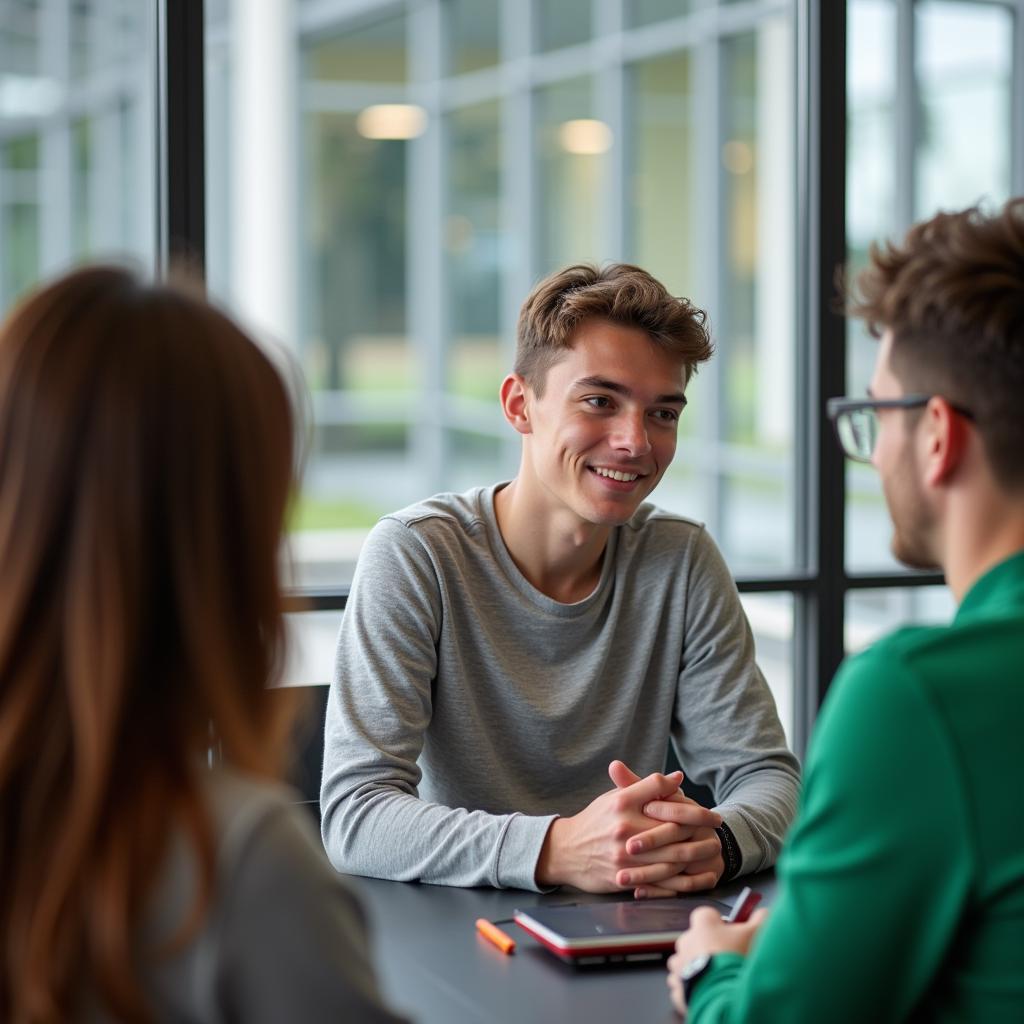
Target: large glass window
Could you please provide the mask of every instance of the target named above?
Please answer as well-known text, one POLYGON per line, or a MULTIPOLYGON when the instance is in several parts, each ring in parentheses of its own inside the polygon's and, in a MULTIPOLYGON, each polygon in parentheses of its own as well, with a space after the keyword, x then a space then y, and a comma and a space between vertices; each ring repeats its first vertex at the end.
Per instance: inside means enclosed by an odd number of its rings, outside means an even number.
MULTIPOLYGON (((482 484, 514 474, 519 449, 497 406, 497 386, 511 366, 517 308, 537 277, 573 262, 629 259, 649 268, 673 290, 709 310, 720 353, 694 382, 678 459, 655 498, 661 504, 707 523, 737 572, 794 571, 794 98, 792 11, 752 4, 723 25, 703 17, 708 2, 624 2, 617 18, 605 2, 534 3, 530 22, 514 19, 508 2, 467 3, 461 0, 365 5, 357 16, 301 2, 207 6, 208 258, 211 287, 256 329, 293 349, 313 390, 315 429, 308 470, 291 524, 296 584, 341 588, 350 580, 363 536, 378 515, 436 491, 482 484), (644 40, 641 55, 598 45, 616 25, 644 40), (653 41, 645 25, 685 21, 689 44, 653 41), (258 121, 248 110, 263 98, 258 121)), ((748 607, 787 726, 791 721, 793 596, 752 595, 748 607)), ((333 639, 327 611, 295 618, 303 652, 289 672, 322 677, 333 639)))
MULTIPOLYGON (((709 311, 719 352, 693 382, 677 459, 654 498, 659 504, 707 523, 737 576, 794 578, 773 593, 744 594, 763 664, 788 728, 793 724, 794 691, 793 652, 812 565, 801 563, 795 528, 815 489, 796 461, 796 423, 814 419, 798 386, 798 307, 807 301, 795 276, 796 0, 312 0, 205 0, 206 268, 209 289, 263 338, 290 351, 311 386, 313 421, 308 469, 289 525, 295 585, 320 588, 330 609, 294 615, 293 681, 324 682, 343 598, 366 532, 380 514, 437 491, 491 482, 515 473, 519 445, 497 409, 497 387, 511 365, 517 307, 538 277, 571 261, 625 259, 638 263, 709 311)), ((38 281, 86 258, 128 260, 152 268, 160 244, 158 140, 157 0, 14 0, 0 5, 0 310, 38 281)), ((1020 118, 1024 0, 847 0, 847 237, 851 269, 863 267, 870 242, 900 234, 916 219, 976 202, 992 207, 1024 187, 1024 125, 1020 118)), ((895 623, 948 620, 953 605, 943 589, 911 584, 889 554, 890 523, 874 472, 847 466, 845 617, 847 649, 855 650, 895 623)), ((864 392, 877 349, 860 324, 847 325, 846 391, 864 392)))
MULTIPOLYGON (((293 681, 323 681, 342 604, 365 533, 381 514, 434 492, 491 482, 515 473, 519 442, 501 418, 496 389, 511 365, 517 308, 538 277, 570 262, 626 259, 640 264, 710 313, 718 354, 692 383, 677 459, 654 498, 659 504, 707 523, 734 572, 759 592, 744 595, 767 674, 789 729, 795 702, 793 670, 808 589, 832 584, 845 594, 850 649, 887 622, 933 619, 938 592, 909 584, 888 553, 889 523, 876 478, 868 467, 848 467, 846 569, 871 579, 820 581, 795 524, 812 521, 815 481, 795 455, 807 450, 796 425, 815 420, 802 390, 805 296, 796 278, 797 41, 795 0, 366 0, 273 0, 249 4, 206 0, 206 268, 209 288, 265 340, 289 350, 311 387, 313 422, 308 468, 289 528, 296 586, 320 588, 321 612, 297 614, 293 681)), ((5 307, 39 278, 92 255, 152 263, 157 247, 156 2, 20 0, 0 7, 0 303, 5 307)), ((991 206, 1024 187, 1023 126, 1013 117, 1021 73, 1020 0, 848 0, 848 244, 852 268, 863 266, 870 241, 900 234, 915 219, 978 200, 991 206)), ((854 323, 847 328, 847 392, 864 390, 874 361, 875 343, 854 323)))

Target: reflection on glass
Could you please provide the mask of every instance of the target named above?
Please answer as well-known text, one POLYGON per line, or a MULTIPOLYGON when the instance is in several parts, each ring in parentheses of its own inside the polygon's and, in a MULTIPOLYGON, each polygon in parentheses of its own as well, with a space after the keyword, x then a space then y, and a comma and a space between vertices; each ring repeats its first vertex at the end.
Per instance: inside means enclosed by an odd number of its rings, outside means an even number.
POLYGON ((794 718, 793 624, 794 600, 791 594, 748 594, 739 595, 754 634, 757 660, 774 697, 780 719, 786 732, 787 743, 792 747, 794 718))
POLYGON ((700 0, 625 0, 625 15, 629 26, 642 26, 666 20, 687 14, 696 9, 700 6, 700 0))
MULTIPOLYGON (((869 244, 891 237, 897 230, 895 161, 896 145, 896 11, 892 0, 854 0, 849 9, 847 92, 848 105, 847 194, 847 229, 849 273, 855 274, 866 265, 869 244)), ((897 567, 888 549, 890 529, 878 477, 870 467, 846 462, 846 565, 852 570, 897 567)), ((847 319, 847 395, 864 395, 872 374, 877 346, 861 321, 847 319)), ((829 434, 824 443, 836 442, 829 434)))
POLYGON ((928 217, 939 208, 956 209, 984 200, 1002 202, 1010 192, 1011 91, 1013 16, 1008 8, 993 4, 928 0, 915 5, 917 37, 916 73, 921 93, 920 122, 917 146, 915 218, 928 217))
POLYGON ((463 426, 478 425, 478 430, 458 429, 447 432, 449 488, 459 491, 496 477, 501 441, 508 429, 498 412, 498 387, 507 368, 503 360, 500 335, 500 285, 503 268, 503 243, 500 231, 500 107, 496 101, 458 109, 450 115, 448 126, 449 150, 446 215, 443 241, 448 270, 448 320, 450 341, 446 366, 449 402, 458 401, 457 415, 463 426))
POLYGON ((757 279, 757 109, 757 53, 755 36, 745 34, 728 41, 724 48, 729 86, 726 102, 726 139, 721 146, 721 162, 725 192, 725 287, 727 301, 719 319, 719 353, 727 386, 725 439, 746 444, 755 443, 757 397, 754 308, 757 279))
POLYGON ((32 286, 39 279, 40 251, 38 206, 39 200, 39 142, 37 134, 13 138, 0 146, 0 175, 3 185, 2 193, 3 257, 0 261, 0 309, 7 309, 17 297, 32 286))
MULTIPOLYGON (((40 72, 40 54, 43 43, 50 35, 54 27, 47 28, 41 35, 39 23, 42 12, 37 3, 20 5, 15 9, 5 10, 5 16, 0 21, 0 66, 6 75, 35 76, 40 72)), ((64 26, 55 26, 59 29, 64 26)))
POLYGON ((559 0, 555 2, 548 1, 535 5, 537 39, 539 49, 546 51, 589 41, 592 36, 592 0, 559 0))
POLYGON ((0 313, 39 280, 88 257, 152 266, 155 259, 156 165, 154 4, 120 5, 86 0, 73 4, 6 3, 0 20, 0 313))
POLYGON ((944 586, 928 586, 849 591, 846 600, 846 626, 845 645, 847 653, 856 653, 887 634, 903 626, 918 624, 945 624, 951 621, 956 609, 951 592, 944 586))
MULTIPOLYGON (((941 0, 923 0, 915 6, 915 74, 920 96, 914 169, 914 210, 895 210, 895 95, 896 91, 895 56, 896 15, 892 0, 855 0, 850 9, 848 90, 850 124, 848 158, 848 230, 850 267, 853 274, 866 263, 869 243, 900 236, 908 224, 898 221, 927 218, 940 209, 954 209, 980 201, 1001 202, 1010 191, 1009 155, 1012 132, 1010 101, 1012 18, 1008 10, 997 5, 941 0)), ((878 477, 871 468, 847 463, 846 566, 855 571, 899 569, 888 548, 891 529, 878 477)), ((860 322, 848 322, 847 394, 863 394, 870 380, 878 347, 860 322)))
POLYGON ((292 52, 280 40, 290 25, 284 5, 207 4, 207 230, 211 288, 250 326, 283 342, 298 359, 312 394, 312 436, 301 493, 296 498, 289 523, 296 585, 333 585, 350 580, 358 542, 379 516, 422 495, 415 471, 410 473, 409 448, 421 410, 415 399, 421 380, 408 334, 408 153, 430 127, 425 110, 408 91, 407 20, 403 14, 322 25, 292 52), (283 93, 283 102, 246 92, 269 82, 283 93), (278 157, 289 146, 298 149, 293 163, 278 157), (259 123, 253 128, 252 104, 259 103, 259 123), (295 288, 278 287, 290 277, 295 288))
POLYGON ((452 342, 448 360, 449 390, 459 395, 494 402, 503 372, 499 347, 499 296, 502 265, 502 242, 499 230, 500 202, 500 142, 498 102, 490 102, 454 111, 449 119, 448 134, 450 146, 447 211, 444 240, 450 289, 449 324, 452 342))
POLYGON ((500 13, 499 0, 445 0, 444 11, 446 19, 447 69, 448 74, 458 74, 493 66, 499 62, 499 35, 500 13))
POLYGON ((89 44, 91 33, 91 25, 96 13, 91 5, 74 4, 69 6, 68 19, 70 23, 70 56, 69 69, 71 77, 77 79, 86 78, 95 65, 89 44))
POLYGON ((539 242, 539 274, 545 274, 573 262, 598 261, 602 258, 602 238, 605 207, 603 196, 606 154, 601 148, 613 143, 601 122, 595 122, 592 105, 592 81, 588 76, 548 87, 539 92, 537 105, 539 114, 536 135, 540 195, 539 242))
MULTIPOLYGON (((407 459, 417 377, 407 330, 407 262, 408 148, 427 126, 422 108, 405 101, 400 86, 406 74, 405 20, 397 18, 316 40, 303 55, 302 68, 310 86, 321 90, 315 106, 304 114, 301 194, 303 327, 299 355, 312 392, 315 429, 302 492, 293 511, 291 544, 297 581, 305 585, 350 580, 360 540, 380 515, 411 500, 407 459)), ((235 298, 244 311, 245 295, 235 298)))
POLYGON ((405 16, 390 18, 352 29, 325 39, 319 39, 310 47, 306 57, 308 64, 308 77, 314 80, 403 83, 408 79, 405 16))
POLYGON ((306 369, 312 387, 334 391, 390 391, 408 388, 410 375, 405 336, 405 145, 403 141, 367 139, 357 131, 355 114, 312 114, 309 125, 311 187, 308 193, 314 280, 310 282, 314 303, 305 355, 306 369))
MULTIPOLYGON (((274 245, 244 248, 245 220, 234 198, 243 193, 249 149, 280 154, 294 136, 295 174, 264 199, 266 210, 295 209, 295 258, 277 257, 283 269, 298 267, 291 337, 313 390, 316 425, 312 454, 292 522, 300 581, 345 582, 352 566, 337 538, 440 486, 457 490, 506 473, 509 438, 494 396, 508 360, 509 274, 516 276, 519 302, 531 280, 572 262, 627 258, 647 266, 673 290, 712 310, 720 367, 698 377, 683 421, 679 458, 656 495, 659 504, 707 520, 735 570, 792 569, 793 313, 793 68, 790 17, 757 5, 756 28, 701 42, 721 49, 721 73, 714 83, 698 78, 693 51, 636 60, 626 67, 626 103, 605 122, 603 103, 616 98, 603 82, 564 67, 549 51, 590 42, 599 26, 592 17, 607 6, 588 0, 535 4, 535 52, 507 70, 500 65, 503 0, 440 0, 440 38, 409 37, 409 4, 340 6, 333 23, 322 3, 315 31, 299 35, 295 76, 286 47, 275 50, 282 67, 265 69, 288 99, 276 113, 263 102, 257 144, 239 144, 246 109, 239 51, 263 6, 208 0, 207 116, 208 258, 211 285, 241 316, 258 315, 252 287, 238 288, 240 253, 279 251, 274 245), (439 260, 440 294, 411 286, 435 279, 417 272, 429 259, 439 260), (518 252, 506 235, 529 221, 532 252, 518 252), (623 195, 609 193, 611 161, 622 155, 623 195), (422 89, 415 69, 437 66, 442 78, 422 89), (512 181, 522 158, 534 161, 528 182, 512 181), (473 72, 499 66, 502 74, 475 76, 487 95, 473 91, 473 72), (612 228, 622 224, 623 248, 611 251, 612 228), (715 97, 696 94, 705 85, 721 90, 715 97), (704 180, 720 184, 711 202, 704 180)), ((709 8, 715 0, 624 0, 625 31, 709 8)), ((282 39, 272 18, 260 18, 265 41, 282 39)))
MULTIPOLYGON (((896 11, 892 0, 854 0, 849 7, 847 94, 848 112, 847 175, 847 233, 850 258, 855 269, 865 265, 869 243, 890 235, 896 224, 894 158, 896 146, 895 129, 896 47, 896 11)), ((849 368, 859 387, 865 386, 870 372, 857 363, 849 368)))
POLYGON ((394 471, 393 459, 405 452, 406 393, 413 387, 411 356, 406 335, 406 178, 405 141, 367 139, 358 133, 355 114, 311 114, 308 126, 310 183, 307 189, 311 310, 302 355, 308 382, 313 389, 317 430, 306 486, 312 500, 339 501, 337 527, 352 525, 340 517, 346 500, 371 495, 382 513, 389 505, 387 479, 394 471), (366 463, 357 474, 350 471, 357 463, 366 463))
POLYGON ((72 153, 72 177, 71 182, 73 215, 72 238, 72 250, 76 257, 82 258, 90 250, 90 235, 92 227, 92 219, 89 215, 90 180, 94 174, 91 157, 93 147, 90 121, 84 118, 71 125, 72 153))
MULTIPOLYGON (((629 76, 630 166, 629 193, 631 234, 627 242, 627 259, 649 270, 672 294, 691 298, 699 307, 702 303, 694 270, 701 253, 694 219, 697 201, 694 164, 696 160, 692 100, 692 63, 689 53, 681 52, 635 64, 629 76)), ((684 485, 682 468, 675 466, 668 486, 663 485, 657 499, 691 515, 706 515, 703 505, 698 504, 692 481, 684 485)), ((700 385, 695 383, 690 392, 691 404, 680 419, 679 434, 683 440, 693 435, 700 418, 700 385)), ((689 459, 688 447, 680 459, 689 459)))
POLYGON ((630 108, 632 132, 628 147, 631 157, 630 199, 632 211, 628 258, 647 269, 675 295, 691 295, 694 283, 693 265, 698 256, 693 215, 695 203, 694 162, 694 133, 691 82, 691 60, 688 53, 677 53, 637 64, 631 72, 630 108))
POLYGON ((794 300, 793 209, 793 102, 790 77, 779 73, 779 67, 793 67, 789 20, 777 18, 765 22, 754 32, 729 38, 723 45, 726 91, 723 98, 724 134, 720 150, 724 216, 721 259, 722 295, 716 326, 719 391, 719 464, 712 470, 721 476, 717 536, 734 566, 751 571, 792 566, 794 557, 793 530, 794 300))

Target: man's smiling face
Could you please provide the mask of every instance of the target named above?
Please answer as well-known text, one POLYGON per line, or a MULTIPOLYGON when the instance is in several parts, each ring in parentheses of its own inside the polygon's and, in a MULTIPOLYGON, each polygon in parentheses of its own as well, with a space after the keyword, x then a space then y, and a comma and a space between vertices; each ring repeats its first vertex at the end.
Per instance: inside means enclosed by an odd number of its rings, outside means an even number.
POLYGON ((525 439, 534 479, 553 511, 560 506, 572 511, 584 523, 614 526, 626 522, 657 485, 675 454, 679 416, 684 405, 685 366, 679 357, 656 346, 642 330, 596 320, 583 323, 576 333, 572 346, 547 372, 541 397, 527 387, 527 412, 531 428, 525 439))

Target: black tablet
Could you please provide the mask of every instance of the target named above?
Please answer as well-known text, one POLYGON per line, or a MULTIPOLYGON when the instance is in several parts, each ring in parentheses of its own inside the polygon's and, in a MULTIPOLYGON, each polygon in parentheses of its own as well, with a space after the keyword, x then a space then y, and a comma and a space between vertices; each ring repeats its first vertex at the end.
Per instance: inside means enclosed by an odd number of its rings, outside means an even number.
POLYGON ((682 897, 676 898, 561 905, 541 905, 514 912, 514 921, 559 958, 578 965, 659 959, 672 950, 676 939, 687 928, 690 914, 698 906, 711 906, 723 914, 729 911, 729 905, 706 897, 682 897))

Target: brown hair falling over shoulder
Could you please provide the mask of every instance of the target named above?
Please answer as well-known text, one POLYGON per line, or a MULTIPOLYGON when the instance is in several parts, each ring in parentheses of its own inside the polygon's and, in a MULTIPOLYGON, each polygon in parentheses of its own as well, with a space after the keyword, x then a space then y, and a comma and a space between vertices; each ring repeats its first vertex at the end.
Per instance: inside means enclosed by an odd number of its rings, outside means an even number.
POLYGON ((293 414, 285 384, 269 358, 228 318, 182 288, 144 285, 120 268, 91 268, 74 273, 27 298, 0 329, 0 863, 6 887, 0 910, 4 946, 0 980, 0 1019, 22 1024, 71 1020, 84 987, 96 994, 118 1018, 148 1019, 137 980, 138 924, 173 832, 186 835, 197 851, 202 881, 194 906, 184 909, 179 941, 202 919, 213 873, 213 847, 200 787, 212 727, 225 759, 245 771, 276 773, 288 724, 264 692, 281 668, 284 641, 277 551, 293 477, 293 414))

